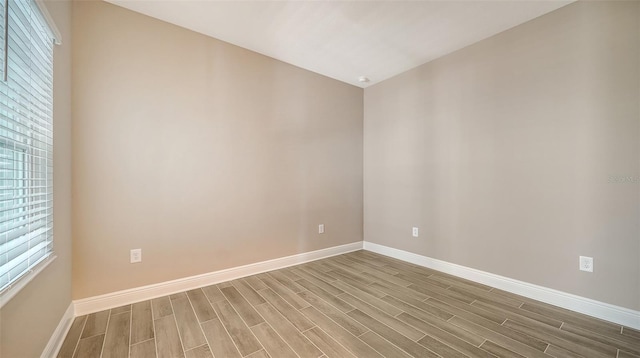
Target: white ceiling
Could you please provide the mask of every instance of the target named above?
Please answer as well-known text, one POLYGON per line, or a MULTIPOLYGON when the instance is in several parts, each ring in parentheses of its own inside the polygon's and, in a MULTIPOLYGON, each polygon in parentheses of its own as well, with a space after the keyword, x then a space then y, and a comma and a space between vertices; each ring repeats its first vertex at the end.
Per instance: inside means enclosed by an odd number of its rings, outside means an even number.
POLYGON ((271 1, 158 0, 106 0, 112 3, 210 36, 332 78, 361 87, 366 87, 525 22, 568 4, 573 0, 554 1, 485 1, 479 0, 459 1, 271 1), (371 82, 361 83, 357 80, 361 76, 367 76, 371 82))

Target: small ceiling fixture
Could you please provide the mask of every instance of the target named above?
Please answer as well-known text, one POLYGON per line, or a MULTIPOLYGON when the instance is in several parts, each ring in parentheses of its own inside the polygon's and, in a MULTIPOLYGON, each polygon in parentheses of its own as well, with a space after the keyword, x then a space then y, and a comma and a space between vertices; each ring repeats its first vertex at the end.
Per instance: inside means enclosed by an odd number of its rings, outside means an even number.
POLYGON ((359 82, 361 83, 365 83, 370 82, 370 79, 368 77, 364 76, 360 76, 358 79, 359 82))

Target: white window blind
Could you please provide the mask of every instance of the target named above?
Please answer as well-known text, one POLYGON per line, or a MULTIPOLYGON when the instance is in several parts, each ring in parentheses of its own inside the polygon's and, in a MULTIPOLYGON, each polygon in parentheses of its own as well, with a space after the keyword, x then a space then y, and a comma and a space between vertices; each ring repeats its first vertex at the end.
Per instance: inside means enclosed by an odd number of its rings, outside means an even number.
POLYGON ((53 174, 52 109, 53 71, 53 54, 54 38, 46 20, 34 0, 0 0, 0 70, 1 74, 0 83, 0 293, 8 290, 17 280, 26 275, 51 254, 53 247, 53 174))

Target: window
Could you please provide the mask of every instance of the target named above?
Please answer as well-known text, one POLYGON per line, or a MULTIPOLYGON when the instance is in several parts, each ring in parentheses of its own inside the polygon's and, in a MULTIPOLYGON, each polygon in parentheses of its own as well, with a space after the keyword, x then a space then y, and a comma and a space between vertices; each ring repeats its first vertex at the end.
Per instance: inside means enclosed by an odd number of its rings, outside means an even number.
POLYGON ((56 37, 48 15, 35 0, 0 0, 0 241, 0 292, 3 296, 18 283, 38 269, 53 254, 53 134, 52 129, 53 77, 53 46, 56 37))

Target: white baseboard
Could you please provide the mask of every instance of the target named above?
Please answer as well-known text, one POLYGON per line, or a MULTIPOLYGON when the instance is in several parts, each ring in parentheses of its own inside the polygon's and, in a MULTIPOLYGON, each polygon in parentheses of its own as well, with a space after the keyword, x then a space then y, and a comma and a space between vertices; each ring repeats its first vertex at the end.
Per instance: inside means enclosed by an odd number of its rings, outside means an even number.
POLYGON ((548 288, 505 277, 443 261, 405 251, 365 241, 363 245, 364 249, 370 251, 453 275, 543 302, 553 305, 636 329, 640 329, 640 312, 548 288))
POLYGON ((362 241, 328 248, 294 255, 217 271, 160 283, 115 292, 73 301, 76 316, 80 316, 124 305, 181 292, 239 278, 303 263, 362 249, 362 241))
POLYGON ((42 353, 40 358, 47 358, 56 357, 72 324, 74 319, 74 306, 71 302, 68 307, 51 337, 48 343, 42 353))

